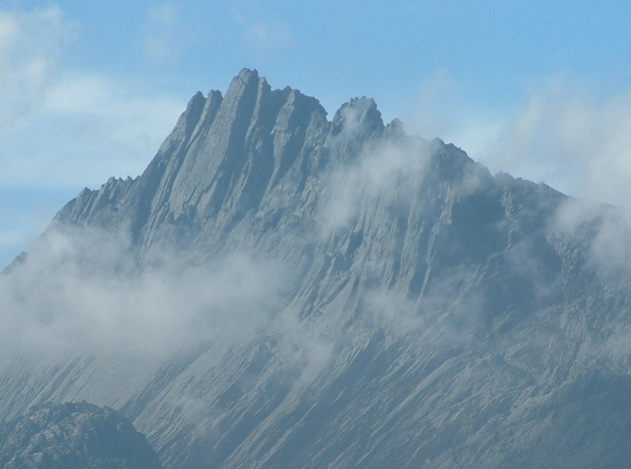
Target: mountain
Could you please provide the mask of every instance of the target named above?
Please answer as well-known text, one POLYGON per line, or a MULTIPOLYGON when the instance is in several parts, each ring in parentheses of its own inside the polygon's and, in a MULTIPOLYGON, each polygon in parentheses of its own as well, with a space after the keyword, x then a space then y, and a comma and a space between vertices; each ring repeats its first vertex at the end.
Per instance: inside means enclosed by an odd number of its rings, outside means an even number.
POLYGON ((117 409, 145 433, 167 469, 307 468, 619 468, 631 461, 631 412, 626 404, 631 389, 629 217, 623 209, 572 199, 547 186, 488 171, 456 146, 407 134, 398 120, 385 125, 373 99, 356 98, 343 105, 330 120, 317 100, 290 88, 274 91, 256 71, 242 70, 225 93, 196 94, 142 176, 108 181, 98 190, 85 189, 61 210, 30 252, 14 264, 0 283, 7 327, 0 334, 6 352, 0 360, 0 418, 11 419, 32 405, 81 399, 117 409))
POLYGON ((111 409, 99 407, 85 403, 67 403, 55 405, 49 404, 29 411, 27 415, 0 428, 0 465, 5 469, 158 469, 162 467, 143 435, 135 431, 130 421, 111 409))

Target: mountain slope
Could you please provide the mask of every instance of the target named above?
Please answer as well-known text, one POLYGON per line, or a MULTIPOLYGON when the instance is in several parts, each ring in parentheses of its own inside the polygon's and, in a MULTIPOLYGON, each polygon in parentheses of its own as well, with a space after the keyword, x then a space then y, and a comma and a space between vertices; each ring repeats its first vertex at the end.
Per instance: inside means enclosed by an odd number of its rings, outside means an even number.
POLYGON ((500 174, 494 176, 455 146, 407 135, 398 121, 385 125, 372 99, 352 99, 329 120, 318 101, 292 89, 274 90, 255 71, 243 70, 225 93, 196 94, 145 172, 136 179, 111 179, 98 190, 85 190, 61 210, 32 253, 8 274, 14 288, 31 301, 34 329, 24 325, 17 336, 64 343, 63 353, 5 359, 0 411, 6 417, 30 405, 51 401, 85 399, 121 410, 149 438, 167 468, 292 468, 619 467, 629 460, 629 412, 624 404, 629 391, 629 281, 626 215, 617 209, 573 200, 548 187, 500 174))

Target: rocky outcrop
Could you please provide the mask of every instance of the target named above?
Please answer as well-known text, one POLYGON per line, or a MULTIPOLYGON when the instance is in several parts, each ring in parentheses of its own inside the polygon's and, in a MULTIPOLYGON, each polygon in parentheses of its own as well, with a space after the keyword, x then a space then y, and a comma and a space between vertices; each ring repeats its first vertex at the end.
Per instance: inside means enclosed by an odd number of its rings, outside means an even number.
POLYGON ((68 403, 55 405, 51 404, 31 410, 26 416, 2 426, 0 433, 0 466, 6 469, 162 469, 157 457, 142 434, 138 433, 130 422, 112 409, 99 407, 85 403, 68 403))

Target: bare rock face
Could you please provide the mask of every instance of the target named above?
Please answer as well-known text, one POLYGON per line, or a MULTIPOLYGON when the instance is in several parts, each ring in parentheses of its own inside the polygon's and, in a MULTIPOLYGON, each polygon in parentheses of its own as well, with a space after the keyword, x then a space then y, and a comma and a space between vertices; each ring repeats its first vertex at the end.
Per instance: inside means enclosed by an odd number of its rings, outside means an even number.
POLYGON ((67 403, 65 404, 49 404, 30 411, 27 415, 9 424, 4 425, 0 434, 0 466, 6 469, 162 469, 157 457, 144 436, 135 430, 131 422, 113 410, 85 403, 67 403))
POLYGON ((373 99, 356 98, 343 105, 330 120, 318 101, 290 88, 275 91, 255 71, 243 70, 224 93, 196 94, 143 174, 135 179, 111 179, 98 190, 85 190, 59 212, 44 238, 79 229, 100 235, 51 245, 56 253, 33 251, 7 274, 24 299, 37 298, 38 287, 51 283, 64 293, 81 284, 103 301, 90 303, 90 295, 45 295, 33 314, 37 335, 74 336, 61 327, 70 309, 90 351, 41 362, 27 358, 1 361, 0 415, 8 417, 35 404, 83 399, 118 409, 145 433, 168 469, 399 468, 619 468, 631 460, 628 400, 631 370, 627 331, 631 331, 629 292, 631 250, 625 247, 630 225, 624 211, 571 199, 547 186, 490 172, 453 145, 406 134, 398 120, 385 125, 373 99), (108 233, 128 239, 125 249, 111 253, 108 233), (48 264, 54 273, 24 287, 25 280, 41 271, 48 264), (130 342, 141 342, 131 357, 125 351, 130 342), (91 333, 91 321, 111 332, 91 333), (187 345, 175 353, 174 343, 187 345))

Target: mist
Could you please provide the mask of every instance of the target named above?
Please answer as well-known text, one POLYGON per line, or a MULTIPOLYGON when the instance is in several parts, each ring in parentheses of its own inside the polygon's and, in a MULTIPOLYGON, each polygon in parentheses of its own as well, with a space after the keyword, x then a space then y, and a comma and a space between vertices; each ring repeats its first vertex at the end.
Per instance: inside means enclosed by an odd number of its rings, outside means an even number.
POLYGON ((358 157, 349 162, 339 163, 328 171, 324 178, 324 188, 325 198, 321 205, 317 218, 320 229, 324 233, 345 229, 352 223, 356 222, 362 207, 374 205, 380 197, 392 200, 398 197, 404 201, 411 202, 423 181, 430 160, 431 150, 427 142, 414 140, 409 142, 401 143, 387 141, 376 148, 365 149, 358 157))
POLYGON ((4 353, 52 354, 122 352, 167 356, 187 352, 221 339, 225 341, 244 340, 271 318, 278 307, 278 296, 283 289, 285 272, 280 264, 249 253, 235 252, 203 265, 189 265, 189 257, 183 258, 174 252, 162 252, 152 265, 142 271, 136 268, 130 240, 124 231, 110 233, 88 228, 58 228, 52 227, 40 238, 22 261, 14 263, 0 279, 0 320, 2 324, 0 347, 4 353))

